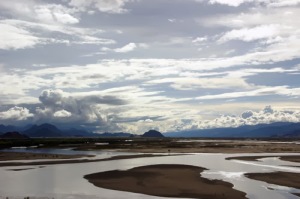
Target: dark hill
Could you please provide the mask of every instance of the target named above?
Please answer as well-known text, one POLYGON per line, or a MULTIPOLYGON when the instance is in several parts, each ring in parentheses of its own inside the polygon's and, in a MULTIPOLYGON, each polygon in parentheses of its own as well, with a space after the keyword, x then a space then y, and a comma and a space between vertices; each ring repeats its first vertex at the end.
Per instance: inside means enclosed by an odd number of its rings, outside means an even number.
POLYGON ((28 139, 29 137, 25 135, 23 135, 18 132, 7 132, 0 136, 0 138, 5 139, 28 139))
POLYGON ((0 132, 12 132, 17 130, 18 129, 14 126, 9 125, 7 126, 0 124, 0 132))
POLYGON ((81 129, 71 128, 69 129, 61 131, 63 132, 63 136, 68 137, 93 137, 97 136, 97 134, 90 132, 84 129, 81 129))
POLYGON ((155 130, 149 130, 149 131, 144 133, 142 136, 143 137, 164 137, 161 133, 155 130))
POLYGON ((56 127, 56 126, 50 124, 44 123, 46 124, 38 125, 34 125, 28 129, 23 132, 25 134, 29 136, 30 137, 59 137, 63 136, 63 132, 56 127))

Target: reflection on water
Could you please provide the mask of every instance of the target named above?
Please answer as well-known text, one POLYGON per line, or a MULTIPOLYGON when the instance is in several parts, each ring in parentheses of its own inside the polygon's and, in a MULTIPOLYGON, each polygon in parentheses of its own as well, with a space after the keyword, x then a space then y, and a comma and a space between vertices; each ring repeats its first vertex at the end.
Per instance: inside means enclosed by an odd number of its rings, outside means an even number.
MULTIPOLYGON (((191 154, 189 155, 157 157, 132 159, 116 160, 101 162, 97 162, 74 164, 50 165, 43 168, 35 167, 35 169, 18 171, 10 171, 6 170, 16 168, 20 169, 23 167, 4 167, 0 168, 0 174, 1 178, 0 185, 0 196, 4 197, 11 196, 23 198, 26 196, 32 196, 62 198, 105 198, 109 199, 116 198, 159 198, 140 194, 109 190, 96 187, 83 178, 84 175, 103 171, 119 169, 124 170, 139 166, 158 164, 185 164, 203 167, 209 169, 200 175, 204 177, 212 179, 221 179, 233 183, 236 189, 246 192, 248 198, 256 199, 261 198, 267 199, 271 198, 282 199, 294 199, 298 198, 289 192, 299 193, 300 190, 291 189, 286 187, 275 186, 262 182, 249 179, 243 176, 244 173, 255 172, 290 171, 300 173, 300 168, 286 166, 295 166, 300 164, 282 161, 275 158, 268 158, 258 162, 251 162, 232 160, 225 160, 226 157, 235 156, 242 156, 246 154, 233 154, 235 155, 224 154, 191 154)), ((109 152, 112 154, 120 155, 118 152, 109 152)), ((279 155, 277 154, 259 154, 262 155, 279 155)), ((248 155, 258 155, 256 154, 247 154, 248 155)), ((298 154, 288 154, 291 155, 300 155, 298 154)))

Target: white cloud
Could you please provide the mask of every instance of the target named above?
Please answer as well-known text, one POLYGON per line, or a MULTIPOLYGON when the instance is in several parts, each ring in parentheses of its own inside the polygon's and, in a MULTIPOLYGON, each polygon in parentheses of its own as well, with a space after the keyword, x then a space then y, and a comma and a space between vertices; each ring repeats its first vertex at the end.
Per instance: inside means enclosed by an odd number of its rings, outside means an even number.
POLYGON ((77 44, 82 45, 86 44, 101 45, 108 45, 117 43, 113 40, 99 37, 98 35, 104 31, 97 29, 84 28, 80 28, 67 26, 62 26, 54 24, 45 24, 25 21, 17 20, 0 20, 0 25, 3 31, 0 32, 1 37, 0 41, 0 45, 2 44, 2 49, 16 49, 33 47, 38 44, 44 45, 51 44, 61 43, 69 45, 70 44, 77 44), (62 39, 59 37, 48 37, 49 34, 45 34, 48 36, 43 38, 44 33, 56 33, 57 32, 63 33, 68 38, 62 39))
POLYGON ((54 117, 61 118, 66 118, 71 117, 72 113, 69 112, 65 110, 59 110, 61 111, 56 111, 53 115, 54 117))
POLYGON ((135 50, 137 47, 138 46, 134 43, 130 43, 120 48, 117 48, 113 50, 116 52, 121 53, 125 53, 135 50))
POLYGON ((235 29, 225 33, 219 40, 219 42, 224 42, 232 40, 240 40, 248 42, 261 39, 271 38, 278 35, 280 27, 279 25, 262 25, 264 26, 259 26, 252 28, 235 29))
POLYGON ((236 7, 243 3, 247 2, 251 2, 254 0, 209 0, 209 3, 214 4, 219 3, 217 4, 222 4, 230 6, 232 6, 236 7))
POLYGON ((30 111, 26 108, 16 106, 11 108, 6 111, 0 112, 0 120, 9 121, 15 121, 13 120, 19 121, 23 121, 33 117, 33 114, 29 112, 30 111))
POLYGON ((281 122, 300 122, 300 111, 294 110, 275 110, 270 106, 266 106, 265 108, 259 111, 247 111, 243 112, 241 116, 226 116, 224 115, 211 121, 206 122, 212 127, 225 127, 223 126, 231 127, 235 127, 243 125, 270 124, 268 123, 281 122))
POLYGON ((11 49, 20 49, 29 48, 33 47, 39 43, 41 43, 41 40, 28 31, 24 29, 20 28, 10 25, 6 24, 1 24, 0 22, 0 30, 1 28, 0 35, 0 49, 8 50, 11 49))
POLYGON ((61 5, 55 4, 46 4, 44 5, 38 5, 33 7, 34 11, 36 19, 37 19, 42 22, 48 23, 52 24, 50 23, 73 24, 79 23, 79 19, 78 19, 71 15, 71 14, 73 11, 73 10, 61 5))
POLYGON ((250 3, 261 4, 265 5, 269 7, 279 7, 290 6, 294 6, 300 3, 300 1, 298 0, 209 0, 209 3, 214 4, 222 4, 224 5, 236 7, 241 5, 245 3, 250 3))
POLYGON ((193 40, 191 41, 194 43, 203 43, 201 42, 207 41, 207 37, 198 37, 193 40))
POLYGON ((62 5, 63 4, 46 4, 39 1, 31 0, 25 2, 20 0, 12 0, 3 2, 5 1, 0 2, 0 8, 2 8, 8 14, 13 16, 19 18, 46 23, 55 24, 74 24, 79 23, 79 18, 77 18, 72 14, 76 14, 76 10, 67 7, 62 5))
POLYGON ((122 53, 126 53, 136 50, 137 48, 141 48, 145 49, 149 47, 149 45, 144 43, 129 43, 124 46, 119 48, 115 48, 113 49, 114 48, 102 47, 101 50, 102 52, 101 53, 111 52, 122 53))

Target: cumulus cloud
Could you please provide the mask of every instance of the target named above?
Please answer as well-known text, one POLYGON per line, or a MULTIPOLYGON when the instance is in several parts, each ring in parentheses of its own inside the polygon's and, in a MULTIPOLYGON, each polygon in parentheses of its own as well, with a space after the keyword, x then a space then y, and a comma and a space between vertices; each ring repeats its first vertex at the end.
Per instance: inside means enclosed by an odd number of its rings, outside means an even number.
POLYGON ((244 125, 248 125, 267 124, 277 122, 300 122, 300 111, 296 110, 274 110, 271 106, 267 106, 261 110, 255 111, 251 110, 245 111, 240 115, 222 115, 214 119, 208 120, 197 120, 193 119, 183 120, 176 120, 172 122, 174 123, 169 123, 169 131, 180 131, 184 130, 203 129, 219 128, 230 127, 238 127, 244 125))
POLYGON ((5 121, 12 121, 10 122, 17 121, 23 121, 28 120, 28 119, 33 117, 33 115, 27 108, 15 106, 11 108, 6 111, 0 112, 0 120, 5 121))
POLYGON ((54 117, 63 118, 71 117, 72 114, 69 112, 65 110, 59 110, 61 111, 56 111, 53 115, 54 117))
POLYGON ((85 93, 77 94, 65 92, 61 90, 57 89, 58 90, 44 90, 39 97, 40 102, 42 103, 42 107, 36 109, 35 117, 35 121, 40 123, 48 121, 56 123, 70 123, 76 126, 81 124, 92 124, 96 126, 103 130, 116 130, 117 126, 109 121, 107 117, 107 112, 101 107, 106 106, 114 106, 123 105, 127 103, 123 100, 113 96, 92 94, 85 93))
POLYGON ((64 93, 62 90, 44 90, 39 97, 39 99, 44 105, 49 106, 58 105, 62 103, 62 101, 64 93))
POLYGON ((249 118, 253 116, 253 112, 250 110, 248 111, 246 111, 242 113, 241 117, 244 119, 245 119, 249 118))

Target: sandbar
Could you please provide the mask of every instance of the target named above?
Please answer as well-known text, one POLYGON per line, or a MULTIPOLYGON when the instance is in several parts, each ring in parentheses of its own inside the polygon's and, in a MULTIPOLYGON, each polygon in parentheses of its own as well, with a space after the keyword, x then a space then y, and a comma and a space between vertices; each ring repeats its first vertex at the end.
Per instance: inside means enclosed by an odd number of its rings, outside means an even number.
POLYGON ((215 199, 225 199, 223 198, 240 199, 245 198, 246 193, 233 189, 233 184, 219 180, 211 180, 201 177, 200 173, 205 170, 205 168, 187 165, 175 165, 154 165, 138 167, 125 171, 115 170, 91 174, 84 176, 88 181, 98 187, 115 190, 131 192, 163 197, 188 198, 215 199))
POLYGON ((298 189, 300 189, 300 173, 284 172, 274 172, 270 173, 249 173, 245 174, 245 176, 251 179, 262 181, 272 184, 274 184, 282 186, 291 187, 298 189))

